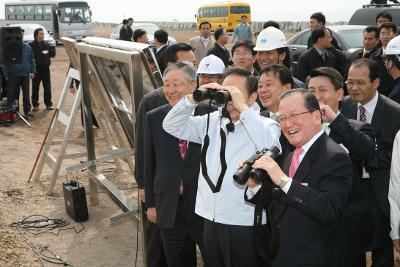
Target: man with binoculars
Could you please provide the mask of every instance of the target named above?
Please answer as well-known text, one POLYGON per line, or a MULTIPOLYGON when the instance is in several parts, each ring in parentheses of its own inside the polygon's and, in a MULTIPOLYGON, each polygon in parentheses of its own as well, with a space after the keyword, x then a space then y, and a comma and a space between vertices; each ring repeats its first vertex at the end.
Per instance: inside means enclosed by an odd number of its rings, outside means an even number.
MULTIPOLYGON (((254 206, 243 199, 246 185, 240 185, 233 180, 233 176, 240 161, 249 158, 257 151, 275 146, 279 148, 280 127, 276 122, 259 114, 259 107, 256 103, 257 93, 257 80, 248 70, 240 68, 230 68, 224 72, 222 85, 214 83, 202 86, 200 92, 185 96, 168 114, 163 121, 163 127, 166 132, 178 138, 202 144, 201 167, 199 177, 195 211, 199 215, 204 218, 204 236, 205 258, 209 267, 220 266, 243 266, 256 267, 261 266, 262 262, 253 245, 252 234, 252 229, 254 218, 254 206), (192 113, 198 103, 194 98, 208 102, 214 100, 224 105, 217 111, 207 115, 193 117, 192 113), (197 94, 201 96, 198 98, 193 96, 197 94)), ((263 222, 267 221, 264 213, 263 222)))

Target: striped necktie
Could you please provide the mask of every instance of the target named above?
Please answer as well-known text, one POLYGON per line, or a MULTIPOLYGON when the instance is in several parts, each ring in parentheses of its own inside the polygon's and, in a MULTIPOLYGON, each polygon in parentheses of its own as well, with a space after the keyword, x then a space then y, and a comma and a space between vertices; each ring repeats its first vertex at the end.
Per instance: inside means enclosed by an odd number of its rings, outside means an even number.
POLYGON ((367 122, 366 115, 366 111, 365 107, 361 105, 362 106, 359 106, 360 115, 359 117, 359 121, 363 122, 367 122))

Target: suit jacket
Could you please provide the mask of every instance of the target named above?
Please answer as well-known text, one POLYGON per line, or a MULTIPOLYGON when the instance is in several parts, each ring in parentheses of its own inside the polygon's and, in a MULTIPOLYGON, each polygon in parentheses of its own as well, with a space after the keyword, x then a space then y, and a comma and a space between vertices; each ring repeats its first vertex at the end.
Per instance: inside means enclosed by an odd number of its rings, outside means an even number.
POLYGON ((202 41, 200 36, 196 36, 198 37, 195 37, 190 40, 190 44, 194 51, 194 52, 196 59, 198 65, 202 59, 207 55, 208 50, 214 47, 215 42, 210 35, 207 45, 207 47, 205 47, 203 41, 202 41))
MULTIPOLYGON (((353 52, 350 56, 350 63, 351 63, 358 59, 362 58, 363 54, 364 48, 360 48, 353 52)), ((378 47, 377 47, 373 49, 368 53, 368 54, 367 58, 374 59, 379 51, 378 47)))
MULTIPOLYGON (((370 181, 374 199, 378 202, 379 207, 382 213, 389 217, 389 211, 388 192, 390 173, 391 155, 393 146, 393 142, 396 134, 400 129, 400 105, 386 97, 380 94, 379 94, 377 104, 372 119, 371 124, 375 133, 375 152, 374 157, 370 160, 365 162, 365 167, 370 176, 370 181)), ((347 96, 342 103, 341 112, 346 118, 357 120, 357 113, 358 107, 357 103, 347 96)))
POLYGON ((342 144, 348 151, 352 162, 353 176, 351 191, 344 218, 342 242, 341 248, 344 253, 343 255, 344 259, 350 259, 357 255, 367 251, 370 240, 371 241, 373 229, 373 221, 365 193, 362 186, 362 173, 363 162, 370 160, 374 157, 375 152, 374 133, 372 125, 355 120, 347 119, 340 113, 335 120, 329 126, 330 130, 329 137, 339 144, 342 144))
MULTIPOLYGON (((324 133, 323 133, 312 145, 305 155, 298 168, 287 194, 282 193, 281 197, 272 203, 276 206, 275 220, 279 231, 279 251, 273 262, 273 266, 334 266, 338 251, 337 234, 340 228, 341 221, 351 189, 352 171, 350 159, 344 150, 324 133)), ((282 168, 287 174, 292 159, 292 152, 286 159, 282 168)))
POLYGON ((337 66, 337 62, 336 58, 333 54, 333 53, 328 50, 326 50, 327 56, 324 63, 321 57, 317 51, 314 47, 312 47, 304 52, 299 58, 298 62, 297 71, 297 75, 295 75, 298 79, 304 82, 309 74, 312 70, 322 66, 331 67, 338 69, 337 66))
POLYGON ((165 61, 165 54, 168 47, 168 45, 164 45, 160 50, 155 53, 155 58, 156 56, 157 63, 160 69, 161 74, 163 74, 165 69, 167 65, 165 61))
MULTIPOLYGON (((179 146, 179 140, 166 132, 162 127, 163 120, 172 107, 168 104, 149 112, 146 116, 145 131, 145 188, 146 204, 147 208, 152 207, 156 207, 159 224, 161 228, 173 228, 175 225, 175 221, 178 203, 180 182, 183 181, 183 198, 185 214, 185 221, 188 226, 197 228, 201 225, 202 220, 199 216, 195 214, 195 202, 197 190, 200 167, 201 145, 189 142, 184 161, 181 157, 179 146)), ((206 114, 206 105, 201 105, 196 108, 195 115, 206 114)))
POLYGON ((128 30, 126 26, 122 25, 119 33, 119 40, 130 41, 132 40, 129 38, 129 34, 128 30))
POLYGON ((390 92, 388 96, 391 99, 396 102, 400 104, 400 76, 393 81, 394 88, 393 86, 393 88, 390 92))
POLYGON ((135 139, 136 144, 135 145, 135 179, 137 183, 139 188, 144 189, 144 151, 145 129, 145 119, 147 112, 159 107, 168 103, 163 93, 163 88, 161 87, 152 91, 143 97, 139 105, 136 118, 135 133, 136 138, 135 139))
POLYGON ((216 42, 214 46, 208 51, 207 55, 213 54, 214 55, 218 57, 224 62, 226 68, 227 67, 233 64, 231 58, 231 56, 229 52, 225 47, 225 49, 218 44, 216 42))

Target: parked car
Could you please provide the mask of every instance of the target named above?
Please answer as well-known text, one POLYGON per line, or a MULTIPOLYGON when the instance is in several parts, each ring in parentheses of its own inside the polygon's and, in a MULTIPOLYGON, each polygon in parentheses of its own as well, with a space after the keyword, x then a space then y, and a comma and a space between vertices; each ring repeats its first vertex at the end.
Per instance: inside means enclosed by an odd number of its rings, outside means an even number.
POLYGON ((399 26, 400 24, 400 6, 398 5, 384 4, 386 5, 374 5, 368 4, 370 5, 363 5, 362 8, 356 10, 350 19, 348 24, 351 25, 365 25, 372 26, 376 25, 376 15, 382 12, 388 12, 392 15, 394 23, 399 26))
MULTIPOLYGON (((337 25, 333 26, 329 26, 333 33, 334 38, 336 39, 343 52, 349 60, 351 54, 356 50, 363 47, 363 30, 367 27, 362 25, 337 25)), ((306 29, 291 37, 288 41, 289 51, 290 49, 291 66, 293 75, 295 76, 297 70, 297 66, 298 60, 301 54, 307 50, 308 40, 311 34, 310 29, 306 29)))
MULTIPOLYGON (((138 29, 142 29, 146 31, 147 32, 147 36, 151 45, 153 45, 154 35, 154 34, 157 30, 161 29, 159 26, 153 23, 133 23, 131 27, 133 32, 138 29)), ((110 39, 119 39, 119 33, 122 26, 122 24, 119 24, 113 31, 110 35, 110 39)), ((168 43, 171 44, 176 43, 176 39, 170 36, 168 38, 168 43)))
POLYGON ((50 57, 55 57, 56 55, 56 43, 54 39, 46 29, 46 28, 39 24, 12 24, 8 26, 19 27, 21 27, 24 31, 24 42, 30 43, 30 42, 34 41, 34 33, 35 29, 40 28, 42 28, 44 32, 45 36, 44 41, 45 42, 50 45, 50 52, 49 50, 50 57))

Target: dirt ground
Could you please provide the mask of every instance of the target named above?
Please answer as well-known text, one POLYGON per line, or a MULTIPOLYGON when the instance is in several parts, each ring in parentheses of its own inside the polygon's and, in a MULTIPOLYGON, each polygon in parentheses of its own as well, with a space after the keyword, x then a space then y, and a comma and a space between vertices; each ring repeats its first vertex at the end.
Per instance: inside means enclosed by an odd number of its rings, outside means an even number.
MULTIPOLYGON (((99 197, 99 205, 95 206, 90 203, 90 194, 87 195, 89 214, 89 220, 81 224, 75 222, 66 215, 61 183, 67 178, 78 178, 81 183, 87 187, 87 174, 83 172, 66 177, 65 168, 70 165, 79 163, 79 159, 69 160, 62 166, 55 188, 55 194, 51 196, 46 195, 46 189, 50 179, 50 171, 46 166, 38 183, 26 183, 31 171, 52 117, 52 111, 45 111, 42 103, 40 111, 34 113, 34 118, 29 121, 32 125, 30 129, 20 120, 9 127, 0 127, 0 266, 59 266, 40 260, 33 250, 37 251, 42 247, 46 247, 53 253, 72 266, 135 266, 136 250, 138 255, 136 266, 142 266, 141 244, 137 246, 138 230, 133 220, 127 219, 114 224, 109 218, 123 213, 106 194, 100 190, 99 197), (21 234, 9 225, 32 215, 40 215, 52 218, 62 218, 68 220, 72 228, 61 232, 56 236, 49 233, 43 233, 39 235, 21 234), (82 228, 83 224, 84 228, 80 233, 74 233, 82 228)), ((57 46, 57 56, 52 61, 51 72, 53 99, 55 106, 58 101, 65 79, 69 62, 66 52, 62 46, 57 46)), ((114 177, 114 181, 132 201, 136 204, 136 184, 124 165, 125 172, 114 177)), ((178 42, 184 42, 197 35, 197 32, 172 32, 171 35, 175 37, 178 42)), ((112 29, 105 28, 93 30, 95 36, 106 37, 112 29)), ((79 118, 73 133, 74 138, 80 136, 82 130, 79 118)), ((66 108, 71 107, 73 98, 68 98, 66 108)), ((78 147, 73 152, 84 152, 84 146, 78 147)))

